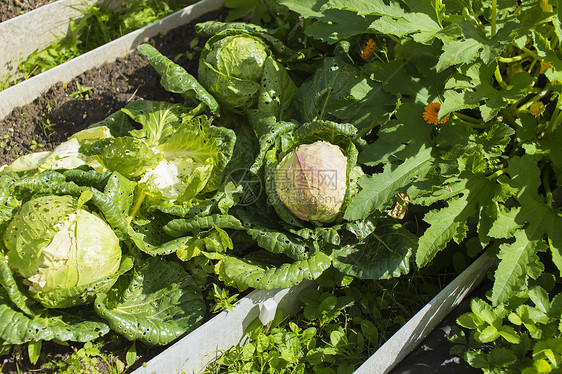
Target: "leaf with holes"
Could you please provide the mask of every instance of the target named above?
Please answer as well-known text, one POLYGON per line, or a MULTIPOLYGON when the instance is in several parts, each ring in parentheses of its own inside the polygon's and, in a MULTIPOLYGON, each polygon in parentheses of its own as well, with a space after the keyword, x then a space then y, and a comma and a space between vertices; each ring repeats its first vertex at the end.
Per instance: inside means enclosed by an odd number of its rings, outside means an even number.
POLYGON ((201 292, 193 286, 189 276, 178 263, 158 258, 150 258, 139 262, 130 276, 122 276, 110 292, 98 295, 95 302, 95 308, 99 315, 106 319, 112 329, 130 340, 138 340, 149 345, 161 345, 168 344, 180 336, 196 328, 200 323, 205 313, 205 303, 201 292))

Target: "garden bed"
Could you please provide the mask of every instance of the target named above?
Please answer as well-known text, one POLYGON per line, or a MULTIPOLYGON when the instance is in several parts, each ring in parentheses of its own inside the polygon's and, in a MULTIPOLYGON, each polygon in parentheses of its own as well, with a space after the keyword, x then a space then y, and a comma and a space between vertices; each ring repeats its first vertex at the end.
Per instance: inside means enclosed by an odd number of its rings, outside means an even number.
POLYGON ((9 19, 14 18, 22 14, 30 11, 35 9, 39 7, 53 2, 58 0, 7 0, 0 3, 0 22, 3 22, 9 19))
MULTIPOLYGON (((451 250, 459 252, 446 259, 447 265, 465 263, 485 251, 501 259, 488 301, 476 298, 458 323, 472 332, 456 338, 456 348, 466 360, 483 368, 504 365, 557 365, 557 361, 533 351, 536 361, 518 360, 512 346, 529 337, 525 328, 536 332, 523 311, 533 307, 545 323, 558 326, 560 301, 555 273, 561 265, 555 228, 560 222, 560 153, 553 145, 561 134, 560 94, 551 67, 560 61, 544 38, 558 38, 556 32, 533 34, 532 48, 515 41, 505 53, 522 52, 514 57, 499 56, 494 74, 478 62, 471 71, 461 69, 464 63, 450 58, 445 42, 443 59, 436 60, 434 51, 444 34, 410 28, 413 39, 387 26, 396 20, 408 25, 421 17, 434 31, 442 28, 428 7, 415 16, 398 7, 385 9, 389 14, 374 24, 382 34, 373 35, 368 27, 349 38, 354 44, 330 46, 341 29, 336 22, 316 22, 321 12, 302 8, 298 1, 283 1, 302 15, 289 34, 276 34, 256 26, 207 23, 199 31, 213 38, 203 51, 202 75, 195 74, 198 51, 205 41, 184 29, 172 39, 187 40, 183 47, 166 49, 166 38, 151 38, 148 44, 114 63, 47 84, 49 92, 28 106, 10 112, 0 126, 2 165, 30 152, 52 150, 71 135, 107 118, 101 127, 90 128, 64 145, 79 146, 68 155, 61 146, 52 158, 28 157, 4 170, 4 222, 18 228, 4 233, 6 257, 3 261, 3 307, 37 322, 39 318, 26 303, 38 303, 22 293, 11 272, 17 272, 20 242, 13 239, 28 228, 13 212, 26 212, 20 201, 44 195, 65 196, 103 217, 127 250, 118 273, 107 275, 118 281, 116 288, 96 293, 93 318, 104 318, 107 328, 149 344, 158 343, 146 312, 153 304, 140 299, 155 281, 157 293, 169 286, 187 294, 194 284, 211 293, 201 274, 212 275, 232 290, 285 288, 329 274, 345 288, 353 278, 375 284, 384 279, 408 280, 414 262, 423 269, 451 250), (335 212, 331 204, 313 215, 293 204, 280 171, 288 166, 304 169, 299 155, 315 155, 314 147, 330 154, 333 164, 314 165, 321 171, 344 170, 346 187, 335 212), (249 45, 261 76, 230 77, 232 71, 218 72, 221 50, 230 48, 231 39, 249 45), (159 165, 184 171, 190 176, 173 185, 188 183, 194 194, 168 196, 152 185, 159 165), (488 97, 464 95, 470 75, 478 71, 486 92, 504 93, 510 100, 498 101, 495 113, 481 103, 488 97), (116 323, 113 313, 131 301, 141 321, 116 323), (513 297, 522 298, 507 322, 503 309, 513 297), (296 48, 311 47, 295 54, 275 38, 287 36, 296 48), (326 43, 320 46, 303 39, 299 26, 326 43), (525 60, 527 72, 508 70, 505 65, 525 60), (238 93, 256 89, 258 104, 238 93), (442 89, 448 113, 440 119, 442 89), (155 274, 170 276, 162 286, 155 274), (408 57, 410 43, 417 43, 415 53, 408 57), (498 364, 495 354, 501 354, 505 361, 498 364), (83 162, 77 169, 66 162, 83 162), (163 92, 160 85, 181 96, 163 92), (523 179, 533 178, 531 189, 523 179), (138 280, 153 276, 146 285, 138 280), (180 161, 190 166, 177 169, 180 161), (417 76, 416 85, 407 80, 417 76)), ((432 300, 397 331, 357 372, 387 372, 404 358, 479 281, 495 261, 481 258, 432 300)), ((112 358, 103 369, 126 362, 131 370, 147 360, 144 370, 156 370, 174 360, 179 369, 198 370, 181 357, 195 348, 157 348, 163 355, 139 354, 134 342, 126 351, 113 348, 126 340, 111 333, 100 342, 112 358)), ((349 294, 340 305, 328 293, 305 307, 305 315, 343 310, 356 302, 349 294)), ((56 351, 40 329, 25 330, 29 358, 56 351)), ((203 348, 211 353, 234 344, 260 307, 253 303, 227 344, 203 348)), ((20 371, 25 356, 17 339, 7 335, 15 347, 4 368, 20 371)), ((231 309, 234 298, 214 287, 216 305, 206 296, 206 309, 231 309)), ((16 86, 0 100, 0 108, 28 87, 47 82, 45 74, 16 86)), ((345 323, 333 324, 323 339, 340 349, 345 323)), ((535 6, 537 25, 557 20, 551 6, 535 6)), ((97 343, 87 343, 73 354, 61 357, 101 357, 97 343)), ((379 335, 372 322, 359 318, 355 338, 379 335)), ((210 322, 180 341, 198 340, 213 323, 208 312, 202 320, 210 322)), ((318 357, 330 352, 310 349, 313 368, 331 370, 318 357)), ((124 48, 130 51, 148 36, 141 31, 124 48)), ((40 296, 36 297, 46 309, 58 302, 40 296)), ((490 30, 496 32, 496 5, 494 1, 490 30)), ((336 19, 349 10, 329 9, 336 19)), ((357 368, 356 361, 342 368, 343 373, 357 368)), ((173 312, 192 310, 191 296, 186 296, 189 306, 173 312)), ((53 361, 43 370, 61 369, 53 361)), ((199 351, 196 358, 207 361, 207 353, 199 351)), ((361 18, 365 9, 348 11, 361 18)), ((223 17, 224 13, 207 14, 211 19, 223 17)), ((500 8, 502 15, 520 11, 500 8)), ((558 332, 544 328, 556 340, 558 332)), ((37 209, 38 214, 57 210, 37 209)))
MULTIPOLYGON (((127 56, 88 71, 67 82, 61 81, 28 105, 16 108, 4 118, 0 119, 0 164, 7 164, 24 154, 34 151, 51 150, 72 134, 85 128, 105 118, 110 114, 120 109, 127 103, 133 100, 144 99, 170 101, 178 101, 179 97, 163 89, 159 83, 160 77, 149 64, 146 58, 135 51, 127 56)), ((161 50, 163 54, 183 65, 188 71, 197 72, 198 49, 189 47, 189 41, 198 38, 191 23, 162 35, 153 38, 147 42, 161 50), (194 53, 189 59, 186 52, 194 53), (176 41, 185 40, 185 44, 176 41)), ((200 17, 198 21, 224 18, 224 12, 212 12, 200 17)), ((204 39, 199 38, 199 48, 204 44, 204 39)))

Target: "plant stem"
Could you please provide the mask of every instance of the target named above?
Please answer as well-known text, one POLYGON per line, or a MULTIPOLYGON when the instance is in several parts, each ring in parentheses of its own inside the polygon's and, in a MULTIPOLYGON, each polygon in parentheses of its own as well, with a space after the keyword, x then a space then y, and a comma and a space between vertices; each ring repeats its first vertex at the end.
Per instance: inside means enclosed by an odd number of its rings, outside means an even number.
POLYGON ((546 198, 546 202, 549 207, 552 207, 553 202, 553 198, 552 191, 550 187, 550 168, 546 167, 544 171, 542 179, 543 189, 544 187, 546 198))
POLYGON ((488 180, 492 180, 496 179, 500 176, 507 172, 507 168, 503 168, 505 169, 501 169, 497 170, 492 174, 487 177, 488 180))
POLYGON ((526 102, 517 108, 517 112, 521 112, 526 110, 528 108, 533 104, 539 101, 550 92, 550 86, 547 86, 545 89, 539 92, 531 98, 526 102))
POLYGON ((134 217, 135 217, 139 210, 146 196, 146 194, 144 190, 140 190, 139 195, 135 198, 135 202, 129 213, 128 222, 130 223, 134 217))
POLYGON ((507 87, 507 85, 503 79, 499 68, 499 64, 496 64, 496 68, 494 72, 494 75, 499 85, 503 88, 507 87))
POLYGON ((455 112, 453 116, 460 120, 468 126, 473 128, 480 129, 485 129, 489 127, 489 125, 482 121, 474 118, 470 116, 455 112))
POLYGON ((496 27, 497 7, 497 0, 493 0, 492 2, 492 6, 491 25, 491 35, 492 37, 495 36, 496 32, 496 27))
POLYGON ((548 133, 547 134, 551 132, 559 126, 562 122, 562 114, 560 110, 560 108, 562 104, 562 95, 560 94, 559 93, 557 103, 553 113, 547 127, 545 129, 545 133, 548 133))
POLYGON ((511 57, 501 57, 503 56, 498 57, 498 61, 504 63, 511 63, 521 61, 526 57, 529 55, 527 53, 523 53, 523 54, 511 57))

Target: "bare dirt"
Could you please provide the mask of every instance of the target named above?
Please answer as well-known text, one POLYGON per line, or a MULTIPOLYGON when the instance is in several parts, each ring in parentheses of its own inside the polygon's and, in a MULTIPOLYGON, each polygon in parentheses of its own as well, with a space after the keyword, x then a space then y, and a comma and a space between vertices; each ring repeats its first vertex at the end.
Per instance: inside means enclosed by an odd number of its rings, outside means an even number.
POLYGON ((55 0, 4 0, 0 2, 0 22, 2 22, 42 6, 57 1, 55 0))
MULTIPOLYGON (((142 99, 177 102, 182 98, 178 95, 167 92, 159 85, 160 77, 148 63, 145 57, 135 52, 126 57, 87 72, 68 82, 61 82, 53 87, 45 94, 27 106, 15 109, 12 113, 0 121, 0 165, 11 163, 20 156, 31 152, 51 150, 71 135, 105 118, 110 114, 120 109, 130 101, 142 99), (81 86, 83 93, 78 95, 81 86)), ((189 47, 189 42, 197 37, 192 24, 172 31, 166 35, 157 37, 148 42, 169 58, 174 60, 196 77, 198 56, 196 53, 190 61, 185 54, 189 47)), ((213 12, 204 16, 199 21, 217 19, 218 13, 213 12)), ((204 42, 203 38, 198 38, 200 48, 204 42)))

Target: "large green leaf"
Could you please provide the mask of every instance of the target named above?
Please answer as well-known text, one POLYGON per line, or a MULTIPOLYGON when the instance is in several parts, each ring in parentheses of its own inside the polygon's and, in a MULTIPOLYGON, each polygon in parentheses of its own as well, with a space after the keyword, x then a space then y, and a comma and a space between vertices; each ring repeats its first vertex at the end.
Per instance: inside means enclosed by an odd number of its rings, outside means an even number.
POLYGON ((332 113, 338 110, 342 110, 347 107, 357 99, 352 96, 352 89, 367 78, 362 76, 359 70, 336 57, 330 57, 324 59, 313 75, 297 89, 294 103, 301 122, 310 122, 314 120, 336 120, 332 113))
POLYGON ((284 264, 277 267, 248 260, 227 256, 221 261, 225 276, 236 284, 258 289, 267 289, 291 287, 298 284, 306 279, 312 280, 318 278, 331 264, 331 257, 322 252, 318 252, 307 259, 284 264))
POLYGON ((295 95, 296 86, 284 66, 275 61, 270 55, 264 63, 263 72, 258 100, 258 109, 262 109, 269 114, 273 115, 279 120, 289 120, 291 115, 291 108, 293 99, 295 95))
POLYGON ((186 108, 182 105, 163 102, 144 100, 138 100, 128 104, 121 110, 129 116, 134 121, 142 125, 141 130, 134 130, 130 132, 131 136, 142 139, 151 147, 155 147, 162 142, 176 130, 181 122, 181 115, 186 113, 186 108))
POLYGON ((102 139, 91 143, 87 143, 80 147, 80 153, 90 156, 94 156, 104 167, 113 172, 118 172, 128 178, 136 178, 142 175, 147 169, 155 166, 159 161, 158 155, 142 140, 126 136, 128 137, 110 138, 102 139))
POLYGON ((409 273, 409 260, 417 245, 417 238, 399 223, 391 219, 383 219, 376 223, 376 229, 364 239, 355 243, 342 246, 342 248, 334 251, 334 257, 333 264, 335 268, 348 275, 363 279, 385 279, 409 273))
POLYGON ((352 199, 345 212, 344 217, 349 220, 363 219, 366 218, 374 212, 381 209, 390 203, 392 199, 399 191, 407 186, 415 177, 421 177, 427 173, 431 166, 431 148, 426 148, 422 146, 416 155, 407 159, 401 164, 392 170, 388 164, 382 173, 364 176, 359 179, 359 184, 362 189, 352 199))
POLYGON ((224 229, 229 229, 238 230, 243 229, 242 223, 234 216, 228 215, 213 214, 213 215, 197 217, 186 219, 174 219, 165 224, 162 229, 169 235, 172 237, 177 237, 190 234, 193 234, 199 231, 210 229, 214 227, 218 227, 224 229))
POLYGON ((181 94, 187 99, 204 103, 210 110, 213 114, 218 115, 218 104, 214 97, 208 93, 205 89, 192 75, 188 73, 180 66, 176 64, 163 55, 153 47, 147 44, 142 44, 137 47, 137 50, 148 58, 149 62, 158 73, 162 76, 161 81, 162 86, 168 91, 181 94))
POLYGON ((104 335, 109 332, 109 326, 91 312, 76 308, 58 311, 47 311, 36 317, 30 317, 19 311, 13 309, 8 296, 4 290, 0 288, 0 314, 2 323, 0 329, 0 338, 12 344, 21 344, 32 341, 49 340, 84 342, 90 341, 104 335))
POLYGON ((151 258, 139 261, 131 276, 121 276, 111 292, 98 295, 95 302, 95 308, 98 314, 107 320, 112 329, 130 340, 137 340, 150 345, 162 345, 167 344, 198 326, 205 313, 205 303, 201 293, 198 289, 194 288, 189 276, 178 263, 165 260, 161 258, 151 258))

